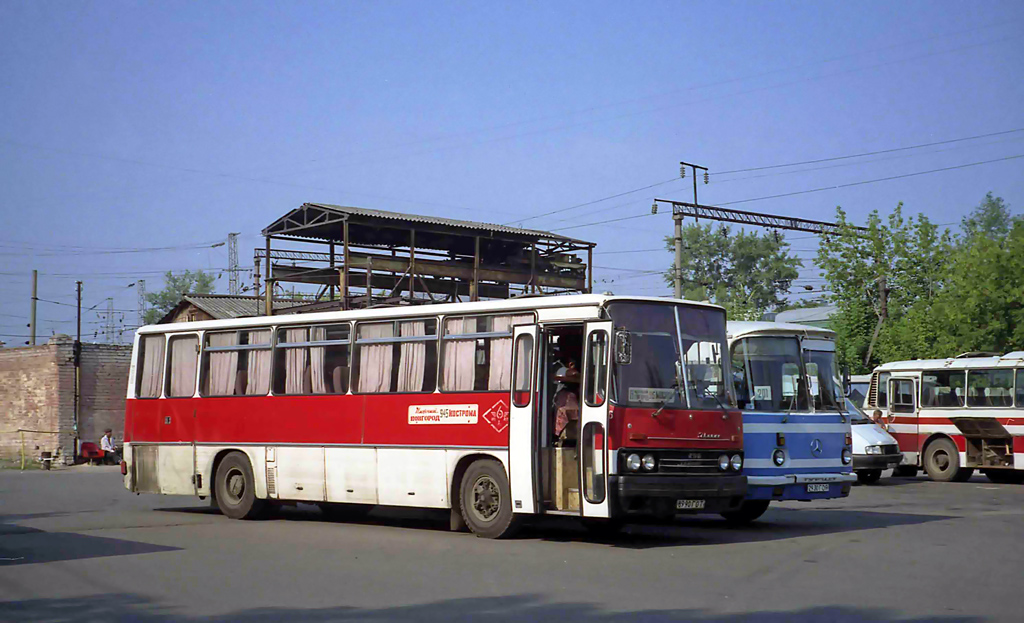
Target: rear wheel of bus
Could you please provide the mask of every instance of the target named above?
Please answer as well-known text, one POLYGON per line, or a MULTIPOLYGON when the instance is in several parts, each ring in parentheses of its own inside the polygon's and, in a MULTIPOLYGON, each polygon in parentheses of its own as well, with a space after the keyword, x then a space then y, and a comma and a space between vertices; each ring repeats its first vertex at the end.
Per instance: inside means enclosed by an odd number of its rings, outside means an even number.
POLYGON ((260 515, 266 504, 265 500, 257 498, 255 494, 255 482, 251 465, 247 456, 239 452, 232 452, 223 459, 218 466, 215 479, 216 502, 223 515, 233 519, 252 519, 260 515))
POLYGON ((471 464, 464 473, 460 487, 460 508, 463 519, 470 530, 479 537, 488 538, 503 538, 512 536, 518 527, 519 521, 512 511, 509 482, 502 464, 495 460, 478 460, 471 464))
POLYGON ((953 441, 947 438, 943 438, 932 441, 925 450, 924 465, 925 471, 932 480, 943 482, 963 482, 969 479, 974 472, 973 468, 964 468, 960 467, 959 451, 953 441))
POLYGON ((747 524, 753 522, 764 514, 768 508, 770 501, 766 500, 747 500, 742 503, 741 508, 734 510, 724 511, 720 514, 731 524, 747 524))

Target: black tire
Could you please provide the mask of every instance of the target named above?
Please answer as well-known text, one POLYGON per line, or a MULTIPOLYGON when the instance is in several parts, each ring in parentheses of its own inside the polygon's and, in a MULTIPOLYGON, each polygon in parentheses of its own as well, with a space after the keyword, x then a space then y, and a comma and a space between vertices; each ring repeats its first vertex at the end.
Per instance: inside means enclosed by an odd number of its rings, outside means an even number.
POLYGON ((519 527, 519 519, 512 511, 511 497, 509 483, 502 464, 495 460, 488 459, 474 461, 467 469, 460 484, 459 504, 463 519, 470 530, 480 538, 506 538, 512 536, 519 527))
POLYGON ((919 470, 918 466, 908 465, 901 465, 894 468, 893 475, 894 477, 911 478, 917 477, 919 470))
POLYGON ((858 482, 866 485, 875 483, 879 481, 882 475, 882 470, 864 470, 856 472, 858 482))
POLYGON ((253 519, 261 515, 266 506, 266 501, 255 496, 255 481, 251 465, 247 456, 239 452, 231 452, 221 461, 217 469, 215 489, 217 506, 224 515, 233 519, 253 519))
POLYGON ((721 516, 727 520, 730 524, 738 525, 751 523, 763 515, 769 507, 770 500, 745 500, 739 509, 721 512, 721 516))
POLYGON ((981 471, 991 482, 999 484, 1019 484, 1024 482, 1024 471, 1011 469, 987 469, 981 471))
POLYGON ((945 437, 932 442, 926 447, 924 455, 924 469, 932 480, 942 482, 962 482, 968 480, 973 473, 973 468, 960 468, 959 452, 953 441, 945 437))
POLYGON ((361 519, 365 517, 375 506, 367 504, 343 503, 325 503, 318 503, 318 505, 327 521, 348 521, 361 519))

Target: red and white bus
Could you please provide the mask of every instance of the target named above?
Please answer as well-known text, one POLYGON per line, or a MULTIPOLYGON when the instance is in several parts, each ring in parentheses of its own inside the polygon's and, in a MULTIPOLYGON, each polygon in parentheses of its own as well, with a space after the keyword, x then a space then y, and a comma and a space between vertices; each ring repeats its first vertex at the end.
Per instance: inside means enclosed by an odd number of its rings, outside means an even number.
POLYGON ((386 505, 452 509, 452 528, 467 526, 479 536, 506 536, 529 514, 569 514, 607 526, 634 513, 718 512, 739 507, 747 488, 742 471, 742 420, 722 371, 729 371, 725 313, 717 306, 672 300, 594 295, 574 295, 143 326, 136 335, 127 399, 124 461, 125 487, 134 492, 212 496, 225 516, 251 518, 276 502, 310 502, 330 511, 386 505), (577 416, 556 439, 556 392, 567 389, 578 397, 577 416), (574 364, 583 379, 579 389, 563 381, 574 364))
POLYGON ((1024 350, 999 356, 964 356, 946 359, 891 362, 878 367, 873 372, 864 405, 864 411, 870 414, 877 410, 886 418, 889 431, 898 441, 904 459, 896 474, 912 476, 922 467, 934 481, 965 481, 979 468, 993 483, 1024 483, 1024 350))

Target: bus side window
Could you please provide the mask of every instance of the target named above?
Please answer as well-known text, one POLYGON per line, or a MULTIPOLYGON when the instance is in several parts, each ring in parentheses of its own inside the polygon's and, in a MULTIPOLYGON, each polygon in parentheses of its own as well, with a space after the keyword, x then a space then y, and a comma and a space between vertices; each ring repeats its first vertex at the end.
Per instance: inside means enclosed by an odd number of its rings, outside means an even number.
POLYGON ((877 391, 876 407, 880 408, 884 408, 888 407, 888 382, 891 374, 887 372, 879 374, 878 378, 877 391))
POLYGON ((914 404, 914 382, 911 380, 898 379, 893 382, 892 411, 896 413, 912 413, 915 411, 914 404))
POLYGON ((137 398, 159 398, 162 392, 164 359, 164 351, 165 339, 163 335, 146 335, 139 338, 139 352, 137 358, 136 393, 137 398))
POLYGON ((478 316, 445 318, 442 343, 440 390, 446 392, 483 391, 508 391, 511 384, 512 325, 530 323, 533 319, 531 315, 478 316))
POLYGON ((994 369, 992 370, 969 370, 967 377, 968 392, 967 397, 967 406, 978 407, 1008 407, 1012 405, 1013 371, 1008 369, 994 369))
POLYGON ((199 345, 198 336, 190 335, 173 337, 169 340, 170 360, 170 365, 168 369, 167 392, 167 397, 192 397, 195 392, 199 345))
POLYGON ((348 323, 337 324, 279 328, 274 354, 274 393, 281 395, 304 395, 343 394, 348 392, 349 362, 349 337, 350 327, 348 323))
POLYGON ((1020 369, 1016 371, 1015 388, 1016 388, 1015 393, 1016 396, 1015 403, 1018 408, 1024 408, 1024 369, 1020 369))
POLYGON ((256 396, 268 394, 270 385, 271 343, 271 329, 238 330, 206 333, 201 366, 201 396, 256 396))
POLYGON ((433 392, 436 386, 437 374, 437 319, 431 318, 403 321, 361 323, 357 325, 355 386, 358 393, 414 393, 433 392))

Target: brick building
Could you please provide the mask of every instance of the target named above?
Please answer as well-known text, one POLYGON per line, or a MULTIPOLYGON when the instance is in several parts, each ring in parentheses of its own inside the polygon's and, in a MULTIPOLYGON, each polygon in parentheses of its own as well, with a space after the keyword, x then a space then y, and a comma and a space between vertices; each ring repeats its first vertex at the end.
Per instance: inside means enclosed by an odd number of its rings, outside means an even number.
MULTIPOLYGON (((18 458, 23 441, 28 456, 37 458, 42 451, 51 451, 60 463, 73 462, 75 444, 75 389, 74 340, 66 336, 54 336, 47 344, 33 347, 0 348, 0 458, 18 458)), ((96 344, 82 343, 80 401, 78 435, 79 440, 98 442, 105 428, 111 428, 118 442, 123 438, 124 408, 131 354, 131 345, 96 344)))

